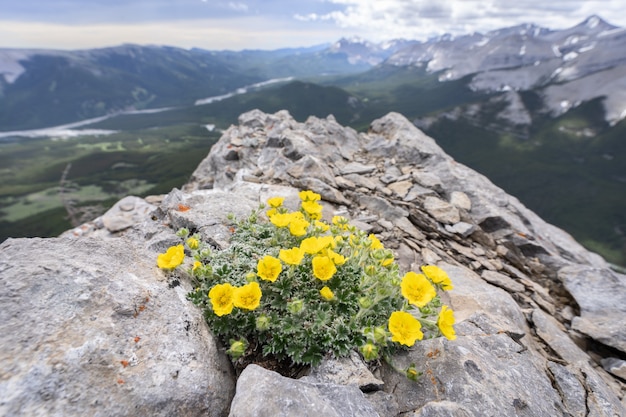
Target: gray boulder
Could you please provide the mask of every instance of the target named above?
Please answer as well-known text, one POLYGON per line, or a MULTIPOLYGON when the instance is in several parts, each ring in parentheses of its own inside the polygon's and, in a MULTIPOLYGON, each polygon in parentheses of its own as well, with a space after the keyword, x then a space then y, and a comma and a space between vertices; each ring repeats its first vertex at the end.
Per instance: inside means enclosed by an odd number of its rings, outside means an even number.
POLYGON ((338 385, 330 383, 317 383, 294 380, 252 364, 246 367, 237 381, 237 392, 233 400, 229 417, 342 417, 346 416, 361 417, 378 417, 377 411, 367 400, 362 392, 355 385, 338 385))
POLYGON ((156 253, 144 250, 139 242, 124 239, 106 240, 89 238, 75 239, 9 239, 0 246, 0 370, 0 415, 15 416, 223 416, 227 415, 234 388, 231 367, 224 353, 219 350, 199 311, 184 298, 191 287, 175 277, 168 278, 155 266, 156 253))

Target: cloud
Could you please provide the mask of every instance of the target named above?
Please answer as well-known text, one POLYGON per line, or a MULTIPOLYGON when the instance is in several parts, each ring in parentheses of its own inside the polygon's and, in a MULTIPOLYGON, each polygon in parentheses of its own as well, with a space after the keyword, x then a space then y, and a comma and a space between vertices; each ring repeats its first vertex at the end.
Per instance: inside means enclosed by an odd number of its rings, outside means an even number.
POLYGON ((367 33, 365 36, 377 40, 400 37, 422 39, 445 33, 460 34, 478 31, 482 32, 523 23, 533 23, 555 29, 573 26, 592 14, 598 14, 608 19, 611 24, 626 25, 626 14, 622 13, 623 0, 439 0, 435 2, 431 0, 388 0, 384 1, 362 0, 326 0, 336 8, 326 13, 303 13, 294 15, 295 19, 312 22, 331 21, 341 28, 367 33))
POLYGON ((233 10, 235 11, 242 12, 247 12, 249 9, 248 5, 244 3, 236 2, 228 2, 228 7, 233 10))

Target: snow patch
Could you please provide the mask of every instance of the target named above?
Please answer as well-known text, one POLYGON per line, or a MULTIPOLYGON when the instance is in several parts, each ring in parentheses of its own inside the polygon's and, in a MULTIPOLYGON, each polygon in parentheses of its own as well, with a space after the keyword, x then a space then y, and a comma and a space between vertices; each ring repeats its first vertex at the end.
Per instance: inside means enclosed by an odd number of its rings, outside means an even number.
POLYGON ((209 132, 213 132, 216 126, 215 124, 208 124, 204 126, 209 132))
POLYGON ((534 66, 538 66, 542 63, 539 61, 535 61, 533 65, 534 66))
POLYGON ((555 70, 554 71, 550 77, 550 78, 554 78, 560 74, 563 70, 563 69, 564 68, 560 67, 555 70))
POLYGON ((562 54, 559 49, 558 45, 552 45, 552 50, 554 54, 556 57, 560 57, 562 54))
POLYGON ((596 16, 592 16, 594 17, 589 18, 586 25, 587 25, 588 28, 592 29, 598 26, 600 22, 600 19, 596 16))
POLYGON ((578 53, 573 51, 568 53, 564 56, 563 57, 563 61, 570 61, 578 57, 578 53))
POLYGON ((568 100, 564 100, 560 102, 560 107, 565 110, 566 110, 570 107, 571 103, 568 100))
POLYGON ((474 44, 478 47, 481 47, 486 45, 490 40, 490 38, 486 37, 484 37, 484 38, 474 44))
POLYGON ((591 50, 595 48, 596 44, 597 43, 593 42, 589 44, 582 47, 578 50, 578 53, 584 53, 591 50))
POLYGON ((601 32, 596 36, 600 37, 611 36, 615 34, 618 34, 622 32, 626 31, 626 27, 622 28, 617 28, 608 30, 601 32))
POLYGON ((526 45, 524 45, 520 48, 519 55, 521 55, 522 56, 526 54, 526 45))

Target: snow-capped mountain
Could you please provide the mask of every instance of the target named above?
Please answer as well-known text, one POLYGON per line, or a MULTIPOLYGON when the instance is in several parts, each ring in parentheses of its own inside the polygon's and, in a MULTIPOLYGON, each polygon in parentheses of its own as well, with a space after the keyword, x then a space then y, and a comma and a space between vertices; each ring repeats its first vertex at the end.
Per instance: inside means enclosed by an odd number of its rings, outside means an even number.
POLYGON ((352 64, 366 63, 372 66, 378 65, 395 53, 419 42, 414 41, 399 39, 378 43, 371 42, 358 37, 353 37, 349 38, 343 38, 331 45, 325 52, 333 54, 345 54, 349 62, 352 64))
POLYGON ((385 61, 388 65, 425 67, 428 72, 439 72, 440 81, 454 80, 471 75, 471 88, 477 91, 514 91, 540 89, 544 104, 553 116, 563 113, 579 103, 603 96, 607 121, 614 123, 626 117, 626 28, 619 28, 608 23, 597 16, 592 16, 574 27, 555 31, 529 24, 525 24, 481 34, 477 33, 454 38, 436 39, 402 49, 385 61))

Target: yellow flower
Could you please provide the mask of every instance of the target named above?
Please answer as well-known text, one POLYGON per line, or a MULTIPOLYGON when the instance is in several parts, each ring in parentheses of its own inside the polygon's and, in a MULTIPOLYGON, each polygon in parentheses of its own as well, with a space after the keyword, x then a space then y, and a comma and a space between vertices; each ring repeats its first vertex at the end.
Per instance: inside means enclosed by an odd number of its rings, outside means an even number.
POLYGON ((332 219, 332 224, 335 225, 339 226, 340 225, 344 225, 348 223, 348 219, 342 216, 334 216, 332 219))
POLYGON ((233 308, 233 294, 235 289, 232 285, 228 283, 220 284, 215 286, 210 290, 208 295, 210 299, 214 313, 218 316, 230 314, 233 308))
POLYGON ((323 206, 318 203, 315 201, 303 201, 301 205, 302 209, 312 218, 315 219, 319 219, 323 216, 322 215, 323 206))
POLYGON ((454 312, 445 305, 443 305, 437 321, 437 324, 441 332, 447 339, 452 340, 456 340, 456 335, 453 326, 455 323, 454 312))
POLYGON ((258 261, 257 268, 257 274, 261 279, 273 282, 275 281, 282 270, 282 265, 278 259, 271 256, 267 255, 258 261))
POLYGON ((320 195, 309 190, 305 190, 307 191, 303 191, 299 192, 299 196, 300 198, 303 202, 310 201, 317 201, 321 199, 320 195))
POLYGON ((328 225, 322 221, 316 220, 314 221, 314 225, 317 229, 318 228, 323 232, 324 232, 328 231, 329 227, 329 225, 328 225))
POLYGON ((334 240, 332 236, 317 237, 313 236, 305 239, 301 242, 300 247, 303 251, 309 254, 316 254, 320 252, 326 248, 334 245, 334 240))
POLYGON ((259 284, 256 282, 252 282, 241 287, 235 288, 233 296, 233 302, 234 306, 243 309, 249 310, 253 310, 257 308, 260 304, 262 293, 259 284))
POLYGON ((339 266, 343 265, 346 261, 346 259, 344 256, 337 253, 330 249, 328 249, 326 253, 328 257, 332 260, 335 265, 339 266))
POLYGON ((303 219, 299 218, 293 218, 289 224, 289 229, 291 234, 297 237, 306 235, 307 229, 310 224, 309 222, 303 219))
POLYGON ((386 258, 381 261, 381 265, 386 267, 387 266, 391 265, 394 261, 394 257, 392 256, 386 258))
POLYGON ((273 197, 269 199, 268 198, 267 202, 270 207, 275 208, 281 207, 284 201, 284 197, 273 197))
POLYGON ((188 239, 187 239, 186 243, 189 248, 193 250, 198 249, 199 245, 199 243, 198 239, 192 237, 188 239))
POLYGON ((426 277, 436 284, 440 284, 444 290, 451 290, 454 288, 450 279, 445 271, 438 267, 433 265, 427 265, 421 267, 422 272, 426 275, 426 277))
POLYGON ((281 260, 287 264, 292 265, 298 265, 301 263, 304 256, 304 251, 299 247, 295 247, 291 249, 281 249, 279 255, 280 260, 281 260))
POLYGON ((370 247, 373 249, 384 249, 384 247, 382 243, 380 241, 374 234, 371 234, 367 237, 371 240, 370 247))
POLYGON ((422 340, 423 334, 421 331, 421 325, 419 321, 409 313, 402 311, 396 311, 391 314, 388 324, 392 337, 392 341, 408 346, 413 346, 416 340, 422 340))
POLYGON ((418 307, 423 307, 427 304, 437 295, 435 289, 432 285, 426 278, 424 275, 410 271, 402 278, 401 287, 401 293, 410 303, 418 307))
POLYGON ((325 300, 329 301, 333 299, 334 298, 334 294, 331 289, 327 286, 325 286, 320 290, 320 294, 325 300))
POLYGON ((335 274, 337 270, 334 264, 330 258, 326 256, 315 256, 312 260, 313 272, 314 276, 323 281, 329 280, 335 274))
POLYGON ((179 245, 168 248, 166 252, 158 255, 157 260, 157 266, 162 269, 173 269, 183 263, 184 257, 184 249, 183 245, 179 245))
POLYGON ((277 227, 287 227, 292 219, 292 215, 289 213, 276 213, 272 215, 271 214, 270 219, 271 223, 275 225, 277 227))
POLYGON ((192 271, 196 271, 198 268, 202 266, 202 263, 201 262, 196 260, 193 265, 192 267, 192 271))

